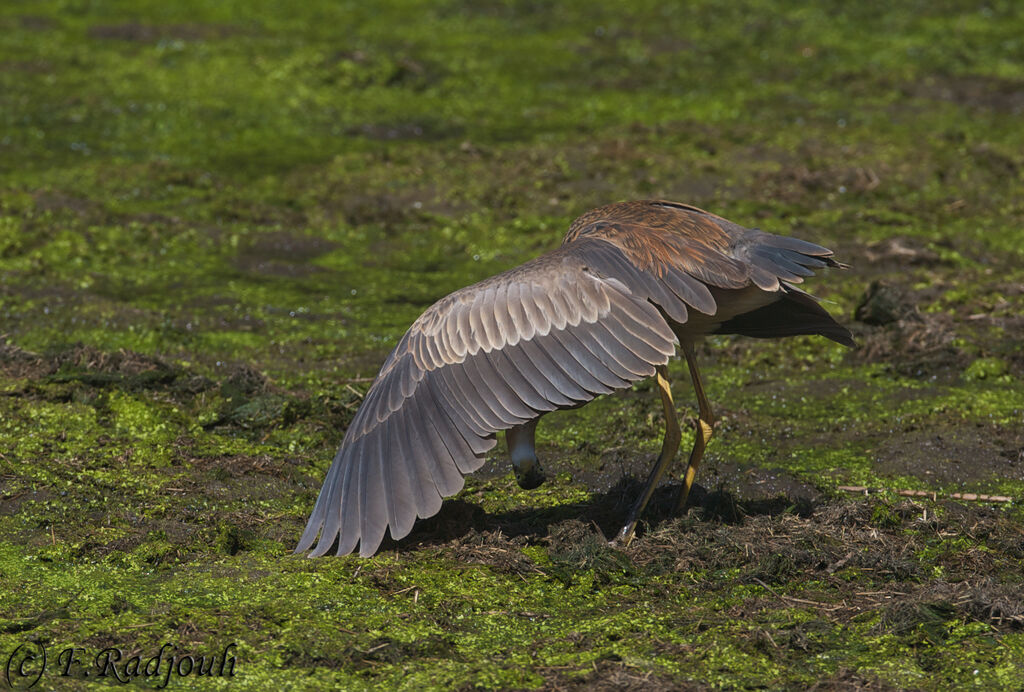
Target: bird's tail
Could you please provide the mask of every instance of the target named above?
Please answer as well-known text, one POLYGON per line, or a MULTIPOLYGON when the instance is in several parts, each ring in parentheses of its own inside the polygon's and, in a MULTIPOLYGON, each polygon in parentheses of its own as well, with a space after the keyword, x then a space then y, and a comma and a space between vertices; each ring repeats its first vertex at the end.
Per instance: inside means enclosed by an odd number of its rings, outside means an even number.
POLYGON ((758 338, 771 338, 800 335, 821 335, 846 346, 855 347, 855 342, 850 331, 836 322, 828 312, 810 295, 798 289, 784 284, 784 293, 781 299, 756 310, 736 316, 720 325, 716 332, 720 334, 736 334, 758 338))

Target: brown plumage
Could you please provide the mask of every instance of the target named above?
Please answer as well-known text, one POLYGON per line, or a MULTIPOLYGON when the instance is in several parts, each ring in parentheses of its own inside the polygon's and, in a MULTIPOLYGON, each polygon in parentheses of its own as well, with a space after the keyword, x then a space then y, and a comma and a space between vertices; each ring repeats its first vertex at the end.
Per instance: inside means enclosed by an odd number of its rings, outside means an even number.
POLYGON ((794 286, 819 267, 840 267, 828 249, 808 242, 748 229, 691 206, 664 201, 634 201, 594 209, 573 222, 560 248, 518 267, 447 295, 418 318, 388 357, 348 429, 295 552, 307 551, 320 535, 311 556, 350 553, 358 543, 361 556, 373 555, 388 528, 394 540, 408 535, 416 519, 437 514, 443 499, 463 488, 463 476, 479 468, 496 442, 496 433, 505 429, 520 485, 533 488, 543 480, 533 448, 535 420, 546 412, 578 405, 652 375, 658 377, 667 423, 665 444, 646 487, 618 538, 629 541, 641 511, 677 450, 680 436, 664 366, 680 344, 689 364, 700 409, 698 435, 679 502, 684 503, 713 424, 693 356, 692 343, 708 333, 734 333, 762 338, 816 333, 850 346, 853 338, 814 299, 794 286))

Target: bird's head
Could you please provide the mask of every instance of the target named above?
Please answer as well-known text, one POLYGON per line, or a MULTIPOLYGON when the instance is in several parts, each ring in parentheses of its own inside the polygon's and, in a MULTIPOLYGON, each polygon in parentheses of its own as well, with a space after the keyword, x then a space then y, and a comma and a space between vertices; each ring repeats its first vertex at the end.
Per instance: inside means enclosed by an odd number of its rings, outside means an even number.
POLYGON ((544 473, 536 454, 534 438, 537 418, 522 425, 511 428, 506 434, 510 460, 513 466, 517 482, 520 487, 527 490, 531 490, 541 485, 545 479, 544 473))
POLYGON ((532 455, 532 458, 518 460, 512 459, 515 475, 518 485, 525 490, 531 490, 540 486, 547 479, 536 455, 532 455))

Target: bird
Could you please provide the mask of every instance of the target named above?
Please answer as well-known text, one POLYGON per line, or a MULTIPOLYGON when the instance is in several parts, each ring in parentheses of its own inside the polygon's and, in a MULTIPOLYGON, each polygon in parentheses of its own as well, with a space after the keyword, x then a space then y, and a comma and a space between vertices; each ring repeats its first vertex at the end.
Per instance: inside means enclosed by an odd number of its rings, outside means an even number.
POLYGON ((443 499, 461 491, 466 475, 479 469, 503 430, 517 483, 526 490, 539 486, 546 479, 534 446, 537 421, 551 411, 578 407, 598 397, 654 377, 664 410, 665 430, 661 451, 614 541, 628 546, 643 510, 678 452, 681 434, 666 365, 679 349, 686 361, 697 401, 696 435, 675 505, 683 509, 715 423, 695 358, 695 344, 710 334, 735 334, 758 338, 816 335, 853 347, 853 335, 797 284, 820 268, 849 268, 833 258, 833 251, 808 241, 745 227, 691 205, 661 200, 618 202, 594 209, 574 220, 559 247, 528 262, 440 298, 415 321, 387 357, 345 433, 295 551, 317 557, 331 552, 372 557, 387 531, 396 542, 409 534, 416 520, 438 514, 443 499))

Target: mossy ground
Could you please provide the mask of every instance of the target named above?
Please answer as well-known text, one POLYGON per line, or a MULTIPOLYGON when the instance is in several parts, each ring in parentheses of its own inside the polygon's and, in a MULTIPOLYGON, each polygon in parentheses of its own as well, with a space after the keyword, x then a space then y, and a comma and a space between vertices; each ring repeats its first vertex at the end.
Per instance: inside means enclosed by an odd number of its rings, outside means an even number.
MULTIPOLYGON (((437 2, 427 3, 81 2, 6 2, 0 10, 0 649, 5 661, 20 643, 153 655, 164 641, 202 655, 237 642, 237 677, 206 680, 209 687, 378 688, 1017 688, 1024 686, 1024 522, 1018 506, 900 499, 899 488, 1024 496, 1024 17, 1020 3, 629 3, 437 2), (447 292, 555 247, 573 216, 601 203, 646 196, 688 201, 743 223, 823 243, 853 267, 808 283, 859 337, 853 351, 811 337, 770 342, 715 337, 699 352, 719 424, 687 516, 671 517, 672 487, 657 494, 640 536, 627 551, 606 546, 660 443, 660 413, 649 384, 544 420, 538 434, 551 481, 532 493, 518 490, 499 452, 439 514, 375 557, 310 560, 290 555, 342 433, 384 355, 421 310, 447 292), (845 483, 884 489, 880 496, 851 499, 836 489, 845 483)), ((39 688, 86 687, 96 678, 59 678, 51 663, 39 688)), ((672 364, 678 403, 690 405, 684 366, 672 364)))

